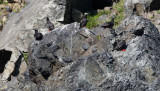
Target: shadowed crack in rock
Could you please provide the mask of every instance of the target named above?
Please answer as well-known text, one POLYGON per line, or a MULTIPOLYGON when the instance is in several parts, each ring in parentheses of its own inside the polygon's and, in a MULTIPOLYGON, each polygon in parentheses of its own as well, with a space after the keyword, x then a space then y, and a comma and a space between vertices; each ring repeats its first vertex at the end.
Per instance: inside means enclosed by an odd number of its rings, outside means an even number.
POLYGON ((4 69, 6 64, 10 59, 12 52, 10 51, 4 50, 0 50, 0 73, 2 73, 4 69))

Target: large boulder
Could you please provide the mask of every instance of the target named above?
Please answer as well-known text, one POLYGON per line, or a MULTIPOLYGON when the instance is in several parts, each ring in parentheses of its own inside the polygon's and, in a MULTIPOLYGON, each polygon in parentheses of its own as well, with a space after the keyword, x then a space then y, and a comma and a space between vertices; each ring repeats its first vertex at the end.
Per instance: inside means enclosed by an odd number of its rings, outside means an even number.
MULTIPOLYGON (((42 32, 44 34, 48 31, 46 27, 45 28, 46 18, 48 16, 52 22, 53 22, 56 27, 64 24, 59 23, 59 21, 64 21, 65 5, 61 5, 61 3, 65 4, 64 0, 56 0, 58 1, 52 0, 50 1, 46 0, 38 1, 40 0, 35 1, 37 0, 31 1, 33 0, 28 0, 27 2, 26 0, 27 6, 22 9, 19 13, 14 13, 14 12, 10 14, 7 22, 3 28, 2 32, 0 34, 0 50, 10 51, 11 52, 11 56, 7 56, 9 60, 6 61, 13 61, 16 65, 17 59, 18 61, 20 57, 22 52, 27 52, 28 50, 28 44, 34 39, 33 37, 34 31, 30 30, 35 27, 41 30, 39 31, 42 32)), ((12 71, 8 73, 7 68, 6 70, 2 77, 2 80, 7 80, 10 75, 11 75, 12 71), (7 75, 6 73, 7 71, 7 75)), ((4 60, 0 60, 1 62, 2 63, 8 63, 4 60)), ((3 65, 1 69, 4 69, 5 64, 3 64, 3 65)), ((17 67, 15 69, 12 65, 12 70, 16 69, 17 67)), ((22 59, 20 60, 23 61, 22 59)), ((19 62, 21 63, 23 62, 19 62)), ((7 67, 7 64, 6 65, 7 67)))
MULTIPOLYGON (((18 13, 12 13, 10 14, 7 22, 3 28, 2 32, 0 34, 0 42, 1 42, 0 46, 0 50, 12 51, 12 61, 16 62, 20 56, 22 54, 19 52, 27 52, 28 50, 28 44, 33 40, 33 36, 34 32, 30 29, 37 27, 36 28, 40 29, 38 30, 44 34, 47 33, 47 29, 45 25, 46 21, 46 17, 48 16, 51 21, 55 26, 56 27, 63 25, 64 21, 70 21, 68 22, 69 24, 71 19, 73 18, 74 21, 80 21, 82 14, 81 12, 92 10, 93 10, 93 4, 91 0, 87 1, 89 2, 84 1, 80 3, 76 0, 69 1, 63 0, 53 0, 47 1, 49 0, 35 1, 30 0, 26 1, 27 6, 26 6, 18 13), (78 9, 78 10, 74 12, 70 12, 73 8, 78 9), (70 18, 71 15, 72 17, 72 14, 75 16, 70 18), (73 17, 79 17, 77 19, 73 17), (69 16, 69 18, 67 18, 68 16, 69 16), (77 7, 80 6, 82 7, 77 7)), ((104 4, 104 2, 111 2, 108 0, 100 0, 101 4, 104 4)), ((7 79, 12 72, 10 72, 5 78, 4 80, 8 80, 7 79)), ((96 0, 93 2, 97 2, 96 0)), ((1 67, 4 67, 5 63, 4 65, 1 67)), ((14 69, 14 68, 15 67, 11 68, 14 69)), ((10 61, 11 61, 11 60, 7 60, 10 61)))
POLYGON ((52 89, 61 90, 67 90, 71 91, 78 90, 88 90, 95 91, 99 90, 103 91, 110 90, 117 91, 124 90, 129 90, 134 91, 143 90, 147 91, 149 90, 156 91, 160 90, 159 81, 160 70, 159 65, 160 56, 159 55, 160 35, 158 29, 148 20, 138 16, 134 15, 126 18, 122 23, 116 30, 116 34, 112 33, 113 30, 109 29, 104 29, 99 27, 89 30, 84 28, 79 31, 79 24, 75 23, 63 26, 58 28, 54 31, 45 35, 44 36, 43 40, 33 42, 30 47, 29 71, 30 75, 32 81, 36 83, 41 90, 54 90, 52 89), (124 40, 126 46, 123 51, 114 49, 115 43, 118 43, 117 40, 124 40), (132 33, 138 29, 140 29, 145 25, 144 32, 141 36, 137 36, 132 33), (47 80, 44 75, 46 73, 51 73, 49 74, 47 80))
POLYGON ((136 13, 138 15, 142 15, 149 10, 151 3, 155 0, 125 0, 124 7, 125 5, 125 13, 127 16, 133 13, 136 13))
POLYGON ((125 0, 125 4, 124 2, 125 8, 125 12, 127 16, 133 13, 137 14, 138 15, 142 15, 143 17, 144 13, 155 10, 159 10, 160 8, 159 3, 160 5, 160 1, 158 0, 125 0))
MULTIPOLYGON (((100 91, 104 91, 108 90, 115 91, 124 91, 128 90, 133 91, 140 91, 138 90, 150 91, 148 90, 156 91, 160 90, 159 82, 160 80, 160 55, 160 35, 158 29, 148 20, 134 14, 130 16, 125 18, 120 26, 114 30, 112 29, 97 27, 90 30, 86 28, 79 29, 79 24, 75 22, 75 23, 65 25, 57 28, 53 31, 49 33, 45 33, 46 28, 42 27, 45 21, 45 15, 41 14, 45 11, 36 12, 38 6, 34 6, 33 13, 34 17, 28 17, 32 15, 28 15, 27 18, 32 21, 27 22, 23 20, 23 15, 15 22, 10 19, 11 23, 8 22, 8 24, 14 23, 12 30, 6 26, 4 29, 8 29, 0 35, 1 38, 5 37, 0 45, 0 49, 5 49, 4 51, 10 58, 6 65, 4 73, 7 73, 2 76, 3 80, 7 80, 10 77, 10 81, 6 83, 0 82, 0 90, 5 90, 14 91, 19 90, 26 91, 24 90, 44 91, 53 90, 64 91, 62 90, 71 91, 100 91), (19 38, 19 34, 27 32, 32 33, 27 35, 32 41, 33 39, 33 32, 27 31, 20 31, 25 29, 22 25, 26 23, 25 28, 31 28, 36 27, 40 28, 40 31, 43 31, 44 37, 41 41, 33 41, 29 44, 29 52, 28 67, 26 71, 18 77, 10 76, 15 66, 21 56, 21 51, 24 51, 28 48, 23 48, 16 44, 15 47, 14 43, 20 43, 15 39, 19 38), (143 35, 138 36, 134 35, 133 32, 145 26, 143 35), (125 47, 120 48, 115 50, 116 46, 121 44, 121 41, 125 47), (36 22, 39 18, 40 22, 36 22), (8 34, 9 31, 12 34, 8 34), (34 20, 35 16, 37 18, 34 20)), ((45 1, 35 1, 30 6, 34 5, 36 3, 43 6, 45 1)), ((53 19, 50 15, 54 13, 47 13, 53 23, 53 19)), ((53 1, 49 1, 48 5, 54 4, 53 1)), ((62 2, 66 1, 60 1, 56 3, 58 3, 63 6, 62 2)), ((47 7, 44 7, 43 10, 51 10, 47 7)), ((1 63, 5 64, 6 60, 1 63)), ((26 42, 26 39, 22 40, 26 42)))

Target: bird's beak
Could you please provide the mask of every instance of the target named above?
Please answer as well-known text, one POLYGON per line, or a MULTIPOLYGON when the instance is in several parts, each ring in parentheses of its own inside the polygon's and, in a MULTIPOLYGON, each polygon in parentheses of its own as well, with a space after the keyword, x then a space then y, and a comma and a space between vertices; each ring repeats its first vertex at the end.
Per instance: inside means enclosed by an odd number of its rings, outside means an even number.
POLYGON ((88 15, 90 13, 86 13, 83 15, 88 15))
POLYGON ((32 30, 39 30, 37 28, 33 28, 32 30))

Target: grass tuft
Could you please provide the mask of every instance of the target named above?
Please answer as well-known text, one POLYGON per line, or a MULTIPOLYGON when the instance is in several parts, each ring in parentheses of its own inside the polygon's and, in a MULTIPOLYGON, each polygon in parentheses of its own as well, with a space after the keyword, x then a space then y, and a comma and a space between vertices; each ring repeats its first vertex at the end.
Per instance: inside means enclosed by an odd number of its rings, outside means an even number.
POLYGON ((4 3, 3 2, 3 0, 0 0, 0 4, 4 3))
POLYGON ((107 15, 111 13, 111 11, 100 11, 99 13, 94 14, 90 14, 87 16, 88 22, 87 24, 87 28, 91 29, 92 28, 98 26, 99 23, 101 23, 97 21, 101 15, 105 15, 106 14, 107 15))
POLYGON ((28 57, 28 53, 23 53, 24 59, 27 64, 28 57))
POLYGON ((121 1, 117 3, 118 4, 114 6, 113 9, 117 11, 116 14, 114 24, 115 24, 114 27, 117 27, 124 18, 124 0, 121 0, 121 1))
POLYGON ((160 9, 156 12, 159 14, 160 14, 160 9))
MULTIPOLYGON (((122 0, 119 2, 115 5, 114 5, 112 10, 110 11, 106 11, 102 10, 99 12, 95 14, 89 14, 87 17, 88 20, 87 27, 88 28, 90 29, 97 26, 102 22, 98 21, 100 22, 97 21, 101 15, 109 15, 113 12, 112 11, 116 14, 115 17, 114 25, 115 23, 114 27, 117 27, 124 18, 124 0, 122 0)), ((110 18, 109 20, 105 20, 107 21, 111 20, 110 18)))
POLYGON ((3 3, 7 5, 8 3, 8 1, 4 2, 3 3))

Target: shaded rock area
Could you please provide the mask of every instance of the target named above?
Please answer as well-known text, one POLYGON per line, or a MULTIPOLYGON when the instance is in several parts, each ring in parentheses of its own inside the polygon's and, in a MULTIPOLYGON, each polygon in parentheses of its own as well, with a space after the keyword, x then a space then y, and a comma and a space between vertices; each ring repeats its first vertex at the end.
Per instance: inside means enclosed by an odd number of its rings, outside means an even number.
POLYGON ((139 16, 133 15, 123 20, 121 25, 116 29, 115 34, 111 33, 111 29, 98 27, 94 28, 91 30, 84 28, 79 31, 79 23, 74 23, 62 26, 49 33, 45 34, 43 40, 39 41, 35 41, 30 44, 29 51, 30 55, 28 61, 29 66, 24 74, 20 76, 16 77, 11 77, 11 81, 4 84, 1 86, 6 90, 13 91, 19 89, 22 91, 28 89, 36 91, 73 91, 136 91, 156 91, 160 90, 159 79, 160 81, 160 67, 159 63, 160 58, 159 54, 160 50, 160 35, 158 29, 152 24, 150 20, 141 17, 139 16), (114 49, 114 44, 124 40, 126 47, 122 47, 126 50, 124 51, 114 49), (137 36, 132 33, 138 29, 140 29, 145 25, 144 32, 141 36, 137 36), (98 35, 101 38, 97 38, 98 35))
MULTIPOLYGON (((33 0, 28 0, 26 1, 27 5, 18 13, 15 13, 13 12, 9 15, 8 20, 5 25, 2 32, 0 34, 0 50, 12 51, 11 57, 11 59, 9 55, 7 62, 3 63, 3 66, 1 66, 2 68, 0 69, 4 69, 4 66, 8 64, 6 63, 10 61, 14 63, 15 63, 12 67, 11 66, 12 70, 8 72, 8 70, 5 71, 5 75, 3 74, 2 73, 2 78, 3 80, 7 80, 10 76, 13 70, 16 73, 17 65, 16 68, 13 67, 19 63, 18 65, 23 64, 25 64, 23 58, 20 57, 24 54, 20 54, 23 52, 27 52, 28 50, 28 45, 33 39, 34 30, 33 32, 32 29, 33 28, 37 27, 36 28, 40 29, 40 33, 41 32, 44 34, 48 31, 46 27, 45 26, 46 19, 44 19, 48 16, 53 23, 57 26, 62 25, 57 21, 63 21, 64 11, 65 7, 62 5, 59 4, 64 2, 57 1, 53 1, 53 0, 48 2, 47 0, 43 0, 41 1, 37 0, 31 1, 33 0), (16 62, 18 61, 16 60, 20 60, 20 62, 16 62), (56 14, 56 15, 54 14, 55 12, 56 14), (51 11, 53 10, 54 12, 51 11)), ((2 60, 2 62, 6 61, 4 60, 2 60)), ((24 69, 27 66, 25 65, 24 69)))
MULTIPOLYGON (((76 22, 65 25, 61 24, 67 20, 67 22, 79 21, 79 16, 83 13, 102 6, 103 8, 103 3, 111 0, 94 0, 92 1, 88 0, 80 3, 76 0, 34 0, 29 0, 28 5, 17 14, 11 14, 9 19, 0 35, 0 75, 2 72, 0 83, 0 90, 9 91, 159 91, 160 89, 160 44, 160 35, 158 30, 150 20, 143 18, 143 15, 149 8, 154 9, 160 8, 158 6, 153 7, 156 0, 125 0, 126 17, 116 29, 111 29, 99 27, 96 27, 90 30, 86 28, 79 29, 79 24, 76 22), (47 33, 45 25, 45 17, 48 16, 52 22, 56 25, 56 29, 54 31, 47 33), (35 41, 33 38, 33 31, 29 30, 36 27, 45 35, 41 41, 35 41), (23 53, 28 51, 29 53, 27 63, 27 65, 23 58, 23 53), (139 35, 135 35, 135 31, 139 30, 144 29, 139 35), (28 43, 29 45, 29 51, 28 48, 28 43), (84 7, 80 6, 84 5, 84 7), (71 15, 75 14, 75 16, 71 15)), ((109 16, 102 16, 99 20, 104 20, 109 16)), ((120 0, 115 0, 113 1, 117 2, 120 0)))
MULTIPOLYGON (((62 0, 44 0, 40 1, 36 0, 25 0, 27 1, 21 0, 6 0, 4 2, 9 6, 7 7, 3 7, 3 4, 2 6, 4 9, 9 10, 10 14, 8 12, 3 19, 5 24, 0 24, 0 25, 4 26, 2 27, 0 27, 1 29, 3 28, 3 30, 4 31, 0 32, 0 50, 5 50, 10 51, 12 52, 11 57, 12 60, 8 60, 8 61, 12 61, 15 63, 16 63, 19 58, 20 58, 21 54, 21 52, 27 52, 28 50, 28 45, 33 39, 33 33, 35 33, 31 30, 34 28, 38 28, 41 33, 43 34, 47 33, 47 27, 45 26, 46 20, 47 15, 51 21, 55 26, 56 27, 63 25, 64 21, 69 21, 68 23, 73 20, 76 21, 80 21, 81 16, 83 11, 88 11, 88 4, 90 4, 93 11, 93 4, 91 0, 90 1, 89 3, 86 3, 86 1, 84 1, 79 4, 77 0, 70 1, 62 0), (15 4, 13 7, 8 4, 6 2, 15 4), (81 10, 77 10, 77 3, 79 7, 80 6, 81 10), (18 11, 18 13, 13 12, 12 11, 17 10, 16 12, 18 11), (66 15, 70 15, 68 19, 66 15), (24 8, 20 10, 21 7, 25 7, 24 8), (86 7, 84 9, 84 3, 86 7), (74 11, 72 13, 72 10, 76 10, 74 11), (75 6, 76 7, 71 7, 71 6, 75 6), (77 17, 78 18, 73 18, 73 17, 77 17), (72 14, 74 15, 72 18, 72 14), (26 6, 24 5, 25 3, 26 5, 26 6), (22 3, 23 5, 20 4, 22 3)), ((11 70, 8 74, 8 71, 6 71, 7 73, 7 75, 2 77, 3 78, 4 77, 3 81, 4 80, 7 80, 10 76, 12 72, 11 70)), ((111 0, 101 0, 99 4, 106 4, 103 2, 107 2, 107 4, 111 3, 111 0)), ((2 69, 4 69, 4 66, 8 64, 3 63, 2 69)), ((15 64, 14 64, 12 68, 13 70, 15 69, 17 69, 13 67, 17 64, 15 64)), ((96 0, 94 0, 94 3, 99 2, 96 0)), ((23 58, 20 60, 23 61, 23 58)), ((9 59, 10 59, 9 55, 8 58, 9 59)))
POLYGON ((155 10, 159 10, 160 8, 159 3, 160 5, 160 1, 157 0, 153 0, 150 6, 150 10, 152 11, 155 10))
MULTIPOLYGON (((74 18, 76 17, 72 17, 76 15, 74 15, 73 11, 74 13, 75 11, 74 12, 75 9, 82 12, 83 13, 97 10, 98 9, 102 9, 107 6, 112 6, 113 3, 112 0, 80 0, 82 1, 78 0, 66 0, 66 6, 64 23, 68 23, 66 24, 74 22, 80 22, 75 19, 74 18), (74 10, 72 10, 73 8, 74 10)), ((77 17, 81 17, 80 13, 79 15, 76 16, 77 17)))
MULTIPOLYGON (((36 0, 30 3, 18 13, 12 13, 8 19, 8 20, 4 27, 3 26, 3 30, 0 34, 0 50, 10 51, 11 52, 11 56, 7 55, 9 56, 5 59, 10 59, 1 66, 1 67, 5 67, 2 69, 4 69, 3 73, 1 75, 1 81, 7 81, 12 73, 17 67, 15 67, 17 60, 21 60, 23 63, 23 58, 20 56, 22 55, 21 52, 24 51, 26 52, 28 50, 28 46, 29 42, 33 39, 33 32, 29 31, 23 31, 21 30, 26 30, 25 25, 28 25, 28 22, 34 18, 30 16, 37 14, 40 9, 39 6, 44 5, 46 1, 36 1, 36 0), (36 3, 36 7, 35 5, 36 3)), ((1 62, 3 62, 6 60, 2 59, 1 62)))
POLYGON ((12 52, 4 50, 1 50, 0 53, 0 65, 1 69, 0 67, 0 73, 2 73, 4 69, 4 67, 8 60, 10 60, 10 55, 11 57, 12 52))

